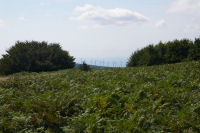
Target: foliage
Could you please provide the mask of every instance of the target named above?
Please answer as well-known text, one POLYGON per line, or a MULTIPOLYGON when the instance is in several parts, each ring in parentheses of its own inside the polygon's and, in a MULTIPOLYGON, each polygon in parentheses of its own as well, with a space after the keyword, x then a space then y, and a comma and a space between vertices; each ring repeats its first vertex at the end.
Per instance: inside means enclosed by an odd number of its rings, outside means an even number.
POLYGON ((104 132, 123 132, 140 133, 153 132, 158 133, 167 132, 196 133, 200 132, 200 62, 189 62, 177 64, 147 67, 104 69, 96 69, 88 73, 80 71, 76 69, 59 71, 55 73, 43 73, 23 76, 16 75, 6 82, 0 82, 0 132, 45 132, 66 133, 70 132, 74 133, 89 132, 95 133, 104 132))
POLYGON ((154 46, 155 45, 150 45, 140 50, 138 50, 132 54, 127 64, 128 67, 141 66, 148 66, 164 64, 169 64, 182 62, 187 61, 200 60, 200 38, 198 38, 193 41, 187 39, 170 41, 166 43, 164 43, 160 42, 160 43, 154 46))
POLYGON ((8 50, 7 49, 7 54, 3 55, 3 57, 0 61, 0 74, 4 74, 5 75, 24 71, 29 72, 30 72, 53 71, 63 69, 69 68, 73 68, 75 64, 74 61, 74 57, 70 56, 68 52, 61 49, 61 47, 59 44, 55 43, 48 44, 47 42, 39 42, 33 41, 29 42, 29 41, 24 42, 20 42, 18 41, 18 42, 8 50))
POLYGON ((88 65, 84 62, 79 66, 79 69, 82 71, 86 71, 86 72, 91 70, 90 66, 88 65))

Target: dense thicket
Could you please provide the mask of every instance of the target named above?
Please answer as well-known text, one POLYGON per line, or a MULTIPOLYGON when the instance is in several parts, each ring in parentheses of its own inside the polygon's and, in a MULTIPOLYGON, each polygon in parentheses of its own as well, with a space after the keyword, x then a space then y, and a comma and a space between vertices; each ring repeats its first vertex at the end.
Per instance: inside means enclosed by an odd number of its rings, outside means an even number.
POLYGON ((85 72, 78 69, 59 71, 53 73, 27 74, 23 73, 11 76, 9 80, 0 83, 0 133, 200 133, 200 61, 189 62, 167 65, 162 65, 149 67, 125 68, 119 68, 95 69, 90 72, 85 72))
POLYGON ((0 59, 0 74, 4 74, 5 75, 23 71, 34 72, 48 71, 52 71, 62 69, 73 68, 75 64, 74 59, 72 56, 70 56, 68 52, 63 50, 62 49, 60 45, 56 43, 49 44, 46 42, 29 41, 23 42, 18 41, 18 42, 8 50, 7 49, 7 54, 3 55, 3 58, 0 59))
POLYGON ((138 50, 132 54, 127 64, 128 67, 141 66, 147 66, 164 64, 168 64, 181 62, 185 61, 198 60, 200 59, 200 38, 197 38, 193 41, 187 39, 177 40, 171 41, 164 43, 161 42, 156 45, 150 45, 142 49, 138 50))

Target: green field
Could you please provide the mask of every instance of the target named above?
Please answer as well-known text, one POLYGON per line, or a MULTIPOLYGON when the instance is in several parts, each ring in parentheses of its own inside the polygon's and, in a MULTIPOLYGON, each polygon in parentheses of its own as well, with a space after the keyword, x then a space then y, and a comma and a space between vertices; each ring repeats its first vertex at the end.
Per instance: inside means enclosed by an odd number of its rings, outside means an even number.
POLYGON ((200 62, 187 62, 178 64, 147 67, 125 68, 94 69, 90 72, 85 72, 75 69, 60 71, 51 73, 29 74, 24 73, 11 76, 7 81, 0 81, 0 129, 2 133, 31 132, 56 132, 77 133, 86 132, 101 133, 105 132, 124 133, 130 132, 141 133, 151 132, 158 133, 164 132, 185 133, 191 133, 200 132, 200 62))

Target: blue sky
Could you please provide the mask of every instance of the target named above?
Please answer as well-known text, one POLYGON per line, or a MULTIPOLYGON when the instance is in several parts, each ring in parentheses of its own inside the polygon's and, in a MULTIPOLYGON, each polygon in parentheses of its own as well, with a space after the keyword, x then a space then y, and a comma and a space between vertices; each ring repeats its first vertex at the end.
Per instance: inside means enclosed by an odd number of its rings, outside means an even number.
POLYGON ((32 40, 54 42, 60 43, 64 49, 70 52, 70 54, 77 58, 77 61, 85 60, 94 65, 94 60, 98 60, 100 64, 125 64, 126 60, 134 51, 147 45, 161 41, 165 41, 184 38, 194 39, 200 35, 200 0, 0 0, 0 54, 2 54, 18 40, 22 41, 27 40, 32 40))

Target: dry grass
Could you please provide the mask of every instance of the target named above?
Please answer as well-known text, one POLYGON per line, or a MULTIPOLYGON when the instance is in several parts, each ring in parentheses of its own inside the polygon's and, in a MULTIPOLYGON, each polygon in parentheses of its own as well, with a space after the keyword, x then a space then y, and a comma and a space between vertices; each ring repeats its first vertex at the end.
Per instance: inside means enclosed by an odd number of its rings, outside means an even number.
MULTIPOLYGON (((19 79, 25 78, 26 77, 31 75, 15 75, 16 76, 10 76, 0 77, 0 81, 3 81, 4 82, 9 80, 16 79, 16 78, 19 79)), ((52 73, 43 73, 36 75, 32 75, 31 76, 35 77, 40 76, 45 76, 46 77, 51 76, 55 76, 59 73, 55 72, 50 72, 52 73)))

